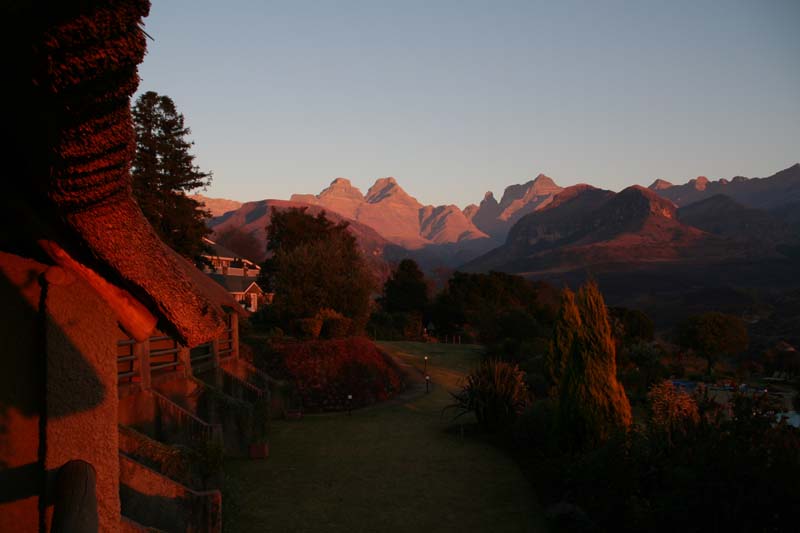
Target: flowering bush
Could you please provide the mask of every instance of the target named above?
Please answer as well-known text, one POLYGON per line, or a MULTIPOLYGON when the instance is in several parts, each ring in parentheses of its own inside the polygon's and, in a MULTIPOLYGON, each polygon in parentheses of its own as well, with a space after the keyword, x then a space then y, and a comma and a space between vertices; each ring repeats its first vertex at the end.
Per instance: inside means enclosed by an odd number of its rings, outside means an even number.
POLYGON ((305 407, 327 410, 338 410, 361 406, 386 399, 403 388, 401 373, 392 360, 364 337, 332 340, 314 340, 299 342, 285 342, 274 347, 283 359, 283 365, 288 377, 294 380, 305 407), (348 394, 353 398, 348 400, 348 394))

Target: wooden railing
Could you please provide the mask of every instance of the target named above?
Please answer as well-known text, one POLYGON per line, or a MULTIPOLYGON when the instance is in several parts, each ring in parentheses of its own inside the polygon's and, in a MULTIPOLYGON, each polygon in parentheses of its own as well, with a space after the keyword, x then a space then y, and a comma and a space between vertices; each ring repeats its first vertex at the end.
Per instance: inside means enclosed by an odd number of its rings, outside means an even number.
POLYGON ((180 360, 179 354, 181 347, 178 342, 169 336, 158 336, 149 338, 149 351, 148 358, 150 362, 150 368, 151 372, 155 371, 172 370, 176 370, 183 364, 180 360))
POLYGON ((234 397, 239 396, 243 399, 253 403, 261 400, 265 395, 265 391, 257 386, 230 373, 222 369, 217 369, 218 375, 223 385, 223 390, 227 390, 231 392, 234 397))
POLYGON ((211 441, 222 442, 222 429, 220 425, 216 424, 209 424, 196 416, 189 411, 178 405, 159 393, 152 391, 154 397, 158 408, 176 420, 182 427, 186 428, 190 439, 197 442, 206 442, 211 441))
POLYGON ((138 361, 138 357, 135 351, 135 341, 132 339, 126 339, 117 341, 118 383, 129 383, 137 380, 139 376, 138 361))
POLYGON ((193 368, 199 364, 210 363, 213 363, 214 356, 213 343, 209 342, 195 347, 190 350, 190 361, 193 368))
POLYGON ((117 345, 118 383, 123 384, 140 382, 144 388, 150 388, 152 375, 164 375, 181 370, 188 376, 192 374, 192 369, 201 366, 218 367, 220 361, 238 358, 238 316, 232 313, 226 317, 226 327, 220 337, 208 343, 189 349, 181 345, 173 338, 163 334, 151 337, 140 344, 129 338, 118 340, 117 345))
POLYGON ((225 359, 235 355, 236 347, 236 343, 238 335, 238 322, 235 315, 232 314, 228 315, 226 320, 227 326, 222 336, 217 339, 217 352, 220 359, 225 359))

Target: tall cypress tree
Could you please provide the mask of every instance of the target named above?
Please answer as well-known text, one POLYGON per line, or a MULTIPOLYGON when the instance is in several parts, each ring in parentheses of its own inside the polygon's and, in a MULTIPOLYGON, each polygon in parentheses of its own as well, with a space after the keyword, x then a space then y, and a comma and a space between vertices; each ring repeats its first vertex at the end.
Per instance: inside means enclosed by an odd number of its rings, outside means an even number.
POLYGON ((575 337, 581 327, 581 318, 575 300, 575 295, 571 290, 566 289, 562 292, 561 303, 556 322, 554 326, 554 335, 548 359, 548 371, 553 384, 557 387, 563 375, 568 356, 573 348, 575 337))
POLYGON ((631 408, 623 387, 616 379, 616 350, 607 310, 601 293, 595 282, 589 282, 580 288, 576 298, 565 296, 561 313, 556 329, 552 359, 556 364, 558 402, 557 427, 563 445, 573 449, 585 449, 595 447, 609 438, 615 431, 626 428, 631 424, 631 408))
POLYGON ((133 192, 144 214, 161 238, 180 254, 193 259, 204 250, 202 238, 210 232, 205 223, 210 216, 200 203, 188 197, 186 193, 209 185, 212 177, 211 172, 203 172, 194 163, 195 156, 189 152, 194 143, 186 139, 190 131, 171 98, 149 91, 139 97, 132 109, 133 119, 137 137, 136 152, 131 171, 133 180, 133 192))

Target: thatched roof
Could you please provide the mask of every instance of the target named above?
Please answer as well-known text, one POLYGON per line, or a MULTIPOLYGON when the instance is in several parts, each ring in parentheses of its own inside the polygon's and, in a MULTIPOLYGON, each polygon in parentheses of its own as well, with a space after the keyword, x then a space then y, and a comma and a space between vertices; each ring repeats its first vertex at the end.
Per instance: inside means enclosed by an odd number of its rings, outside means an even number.
POLYGON ((88 1, 78 2, 48 2, 43 10, 13 13, 30 19, 5 21, 26 40, 18 48, 33 50, 32 64, 20 66, 28 69, 28 80, 19 72, 16 77, 33 98, 35 114, 13 113, 11 128, 21 132, 19 143, 29 155, 28 176, 23 176, 26 190, 19 202, 27 204, 18 239, 50 238, 81 263, 86 265, 112 284, 129 292, 160 320, 159 327, 190 346, 206 342, 222 333, 226 309, 242 311, 232 297, 159 239, 132 198, 129 171, 135 144, 129 101, 138 84, 137 66, 145 55, 146 39, 140 25, 150 9, 149 0, 88 1))

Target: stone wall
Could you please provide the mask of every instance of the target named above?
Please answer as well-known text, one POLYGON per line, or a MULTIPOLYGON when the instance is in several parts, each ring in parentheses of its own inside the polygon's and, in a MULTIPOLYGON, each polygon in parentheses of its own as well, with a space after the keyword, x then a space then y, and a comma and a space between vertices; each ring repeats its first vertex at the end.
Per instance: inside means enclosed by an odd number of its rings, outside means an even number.
POLYGON ((3 420, 0 438, 0 480, 5 492, 0 500, 0 531, 38 531, 42 523, 48 530, 53 508, 52 493, 58 469, 70 460, 84 460, 96 470, 99 527, 102 532, 119 529, 120 507, 118 484, 117 390, 116 343, 118 329, 115 317, 104 301, 84 282, 64 270, 0 251, 0 295, 4 299, 3 314, 0 318, 0 343, 4 348, 0 358, 0 373, 9 383, 0 397, 0 415, 3 420))

